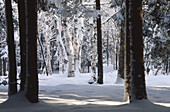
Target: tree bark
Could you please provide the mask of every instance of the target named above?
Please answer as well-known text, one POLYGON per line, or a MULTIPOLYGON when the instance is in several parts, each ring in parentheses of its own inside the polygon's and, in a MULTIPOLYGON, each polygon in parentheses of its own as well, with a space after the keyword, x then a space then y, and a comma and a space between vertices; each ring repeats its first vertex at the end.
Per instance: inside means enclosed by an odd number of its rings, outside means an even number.
POLYGON ((3 75, 6 76, 7 76, 7 71, 6 73, 7 69, 7 58, 3 58, 3 75))
POLYGON ((91 73, 92 71, 92 76, 95 82, 96 80, 96 63, 97 49, 97 40, 96 31, 97 27, 98 26, 94 25, 96 22, 95 18, 93 21, 93 23, 94 28, 92 30, 92 35, 91 33, 92 37, 91 36, 92 40, 92 43, 91 41, 92 46, 92 50, 91 63, 91 71, 92 69, 91 73))
POLYGON ((107 66, 109 66, 109 31, 107 31, 107 66))
POLYGON ((78 71, 78 60, 79 62, 78 57, 79 45, 78 36, 79 38, 78 32, 78 28, 77 23, 78 25, 78 19, 77 15, 75 16, 74 17, 74 69, 77 73, 78 71))
MULTIPOLYGON (((3 72, 2 74, 3 69, 1 68, 3 68, 2 59, 0 59, 0 76, 2 76, 3 72)), ((0 56, 0 58, 1 58, 1 57, 0 56)))
POLYGON ((130 43, 129 26, 128 28, 129 24, 129 17, 128 19, 129 14, 128 9, 129 11, 129 2, 130 1, 126 0, 126 8, 125 23, 126 32, 125 35, 125 54, 124 58, 125 56, 124 63, 124 101, 129 101, 130 83, 130 43))
POLYGON ((16 73, 17 75, 16 66, 16 56, 15 51, 14 36, 13 20, 12 17, 12 9, 11 0, 5 0, 6 11, 7 27, 7 41, 8 47, 9 63, 9 82, 8 95, 10 96, 16 93, 17 93, 17 84, 16 73))
POLYGON ((26 63, 26 76, 27 78, 26 96, 29 101, 33 103, 37 103, 38 101, 38 82, 37 59, 37 0, 26 0, 26 63))
POLYGON ((137 100, 147 99, 146 90, 145 79, 144 68, 143 45, 142 28, 142 0, 129 0, 128 4, 127 4, 129 8, 128 9, 128 24, 129 32, 128 34, 130 38, 130 60, 130 75, 131 79, 130 86, 130 102, 133 102, 137 100))
POLYGON ((121 30, 120 34, 121 32, 120 36, 121 34, 120 39, 120 43, 119 56, 119 64, 118 75, 122 78, 124 79, 124 53, 125 45, 124 32, 123 23, 121 26, 121 30))
MULTIPOLYGON (((98 14, 97 23, 97 44, 98 58, 98 78, 97 83, 99 84, 103 84, 103 66, 102 51, 102 38, 101 23, 101 16, 102 15, 98 14)), ((100 0, 96 0, 96 10, 100 11, 100 0)))
POLYGON ((21 80, 20 85, 20 89, 21 91, 25 89, 26 75, 26 26, 25 11, 25 0, 18 0, 18 4, 19 18, 19 23, 20 39, 20 48, 21 52, 20 50, 21 60, 21 71, 20 78, 21 80))

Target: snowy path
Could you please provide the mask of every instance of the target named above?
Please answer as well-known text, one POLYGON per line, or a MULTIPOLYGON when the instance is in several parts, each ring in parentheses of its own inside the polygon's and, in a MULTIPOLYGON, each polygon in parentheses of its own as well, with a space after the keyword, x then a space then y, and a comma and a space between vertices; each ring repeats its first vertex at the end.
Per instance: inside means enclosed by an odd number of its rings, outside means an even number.
MULTIPOLYGON (((123 98, 123 84, 118 85, 114 83, 116 79, 116 72, 107 72, 105 75, 105 83, 104 85, 100 85, 96 84, 90 85, 87 83, 89 79, 90 74, 82 74, 78 75, 74 78, 67 78, 66 76, 62 75, 56 75, 45 77, 47 76, 41 75, 40 78, 40 99, 44 101, 43 103, 42 101, 38 104, 30 104, 21 108, 16 107, 9 109, 0 109, 0 112, 21 112, 27 108, 31 108, 31 112, 46 112, 48 109, 48 112, 170 112, 170 82, 167 80, 170 80, 170 76, 146 76, 147 90, 147 94, 150 101, 164 106, 165 107, 160 106, 156 106, 151 103, 147 101, 145 101, 145 103, 128 104, 128 105, 124 102, 122 102, 123 98), (38 110, 34 108, 39 108, 39 110, 38 110)), ((7 97, 7 87, 1 86, 0 87, 0 102, 6 101, 7 97)), ((23 111, 26 112, 28 111, 23 111)))

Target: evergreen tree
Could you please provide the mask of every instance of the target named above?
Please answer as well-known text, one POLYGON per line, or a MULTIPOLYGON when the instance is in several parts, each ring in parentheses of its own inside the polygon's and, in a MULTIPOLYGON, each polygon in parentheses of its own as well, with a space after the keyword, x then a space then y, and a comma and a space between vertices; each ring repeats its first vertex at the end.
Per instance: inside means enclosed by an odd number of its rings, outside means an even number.
POLYGON ((169 9, 170 5, 168 2, 168 0, 156 0, 148 1, 144 0, 143 4, 144 4, 143 10, 144 16, 144 22, 143 20, 144 25, 144 29, 143 33, 145 37, 145 61, 148 74, 150 69, 157 69, 157 72, 154 74, 156 75, 160 69, 164 74, 167 73, 168 75, 169 68, 168 68, 170 60, 169 59, 170 53, 168 52, 170 48, 170 45, 168 44, 170 41, 169 37, 170 35, 170 29, 168 26, 170 25, 170 21, 169 17, 170 17, 169 9))

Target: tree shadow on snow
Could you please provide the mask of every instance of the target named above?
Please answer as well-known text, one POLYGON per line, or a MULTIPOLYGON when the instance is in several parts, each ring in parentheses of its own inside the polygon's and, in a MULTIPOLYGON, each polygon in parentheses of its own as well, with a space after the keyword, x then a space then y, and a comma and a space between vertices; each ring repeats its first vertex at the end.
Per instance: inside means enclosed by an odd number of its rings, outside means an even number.
MULTIPOLYGON (((0 105, 0 112, 170 112, 170 108, 154 104, 148 100, 138 101, 130 104, 123 102, 121 102, 123 95, 123 87, 121 86, 100 86, 96 85, 95 87, 89 87, 89 85, 57 85, 59 86, 51 87, 47 87, 48 89, 45 87, 41 88, 39 98, 40 96, 40 102, 35 104, 29 102, 25 97, 24 93, 22 92, 10 97, 8 100, 1 104, 0 105), (98 93, 94 92, 98 90, 98 93)), ((6 97, 3 94, 2 97, 6 97)))

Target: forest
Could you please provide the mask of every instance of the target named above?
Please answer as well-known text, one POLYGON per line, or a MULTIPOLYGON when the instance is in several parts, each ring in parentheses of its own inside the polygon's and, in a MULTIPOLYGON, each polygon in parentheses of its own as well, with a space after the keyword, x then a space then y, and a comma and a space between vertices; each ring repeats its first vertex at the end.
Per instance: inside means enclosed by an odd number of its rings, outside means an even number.
POLYGON ((169 95, 170 91, 170 0, 0 0, 0 90, 0 112, 58 112, 170 112, 170 99, 169 95))

